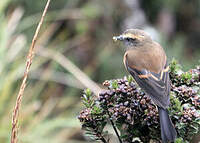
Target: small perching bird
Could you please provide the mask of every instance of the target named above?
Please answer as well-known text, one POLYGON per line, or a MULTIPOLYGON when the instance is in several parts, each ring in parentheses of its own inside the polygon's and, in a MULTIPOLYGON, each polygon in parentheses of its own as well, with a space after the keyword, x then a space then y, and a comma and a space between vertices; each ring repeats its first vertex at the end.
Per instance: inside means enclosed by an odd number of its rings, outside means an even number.
POLYGON ((128 29, 121 35, 113 38, 113 40, 118 41, 122 41, 126 47, 126 51, 124 55, 124 64, 129 73, 131 74, 139 86, 144 90, 147 95, 149 95, 153 102, 157 105, 159 113, 161 132, 161 137, 163 143, 173 142, 176 137, 176 131, 168 114, 168 110, 167 109, 170 103, 170 81, 168 71, 169 71, 169 67, 167 63, 167 58, 165 53, 163 49, 159 44, 152 40, 150 36, 141 30, 135 29, 128 29))

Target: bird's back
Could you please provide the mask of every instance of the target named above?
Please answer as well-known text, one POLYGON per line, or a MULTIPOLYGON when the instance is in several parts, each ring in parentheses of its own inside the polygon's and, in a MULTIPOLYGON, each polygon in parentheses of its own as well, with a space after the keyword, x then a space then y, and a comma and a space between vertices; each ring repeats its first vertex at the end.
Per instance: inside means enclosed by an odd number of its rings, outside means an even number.
POLYGON ((164 51, 161 46, 157 43, 155 42, 151 42, 153 43, 148 43, 144 45, 140 46, 142 47, 133 48, 129 50, 125 53, 125 55, 127 59, 131 66, 131 68, 134 68, 138 70, 146 69, 147 70, 156 73, 160 73, 164 67, 166 63, 166 56, 164 51), (154 49, 151 48, 154 47, 154 49))

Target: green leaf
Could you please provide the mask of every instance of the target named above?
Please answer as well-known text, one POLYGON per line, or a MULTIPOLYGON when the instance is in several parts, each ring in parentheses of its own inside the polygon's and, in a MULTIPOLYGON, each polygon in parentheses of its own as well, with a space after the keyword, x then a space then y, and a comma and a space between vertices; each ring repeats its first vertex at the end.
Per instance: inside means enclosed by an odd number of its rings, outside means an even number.
POLYGON ((177 73, 178 71, 179 69, 180 71, 180 66, 177 61, 177 60, 173 58, 170 64, 170 71, 173 73, 177 73))
POLYGON ((175 141, 175 143, 188 143, 182 140, 184 139, 180 138, 177 138, 175 141))
POLYGON ((111 83, 112 87, 112 88, 117 89, 118 88, 118 84, 116 80, 112 81, 112 85, 111 83))
POLYGON ((192 74, 188 72, 184 72, 186 73, 182 73, 181 76, 182 80, 187 81, 191 80, 192 78, 192 74))
POLYGON ((85 91, 85 93, 87 97, 91 97, 92 93, 90 89, 87 88, 85 91))
POLYGON ((130 75, 129 74, 127 81, 128 80, 129 85, 133 80, 133 77, 130 75))

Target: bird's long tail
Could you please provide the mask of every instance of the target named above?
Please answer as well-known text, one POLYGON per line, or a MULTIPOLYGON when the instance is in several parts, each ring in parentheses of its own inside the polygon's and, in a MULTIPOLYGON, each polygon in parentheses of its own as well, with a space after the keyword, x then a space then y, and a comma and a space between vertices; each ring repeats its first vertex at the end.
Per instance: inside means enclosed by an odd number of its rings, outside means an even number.
POLYGON ((160 107, 158 107, 160 121, 161 133, 162 142, 164 143, 173 142, 175 139, 177 134, 173 124, 172 123, 172 122, 168 114, 168 110, 166 109, 164 109, 160 107))

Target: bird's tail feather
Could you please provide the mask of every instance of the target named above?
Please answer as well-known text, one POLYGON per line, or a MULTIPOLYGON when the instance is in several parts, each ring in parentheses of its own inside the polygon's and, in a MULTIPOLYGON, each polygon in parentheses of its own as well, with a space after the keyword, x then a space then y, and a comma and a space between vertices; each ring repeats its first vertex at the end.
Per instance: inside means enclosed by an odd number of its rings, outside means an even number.
POLYGON ((158 107, 160 121, 161 133, 162 142, 164 143, 173 142, 175 139, 177 134, 173 124, 172 123, 172 122, 168 114, 168 110, 166 109, 164 109, 160 107, 158 107))

